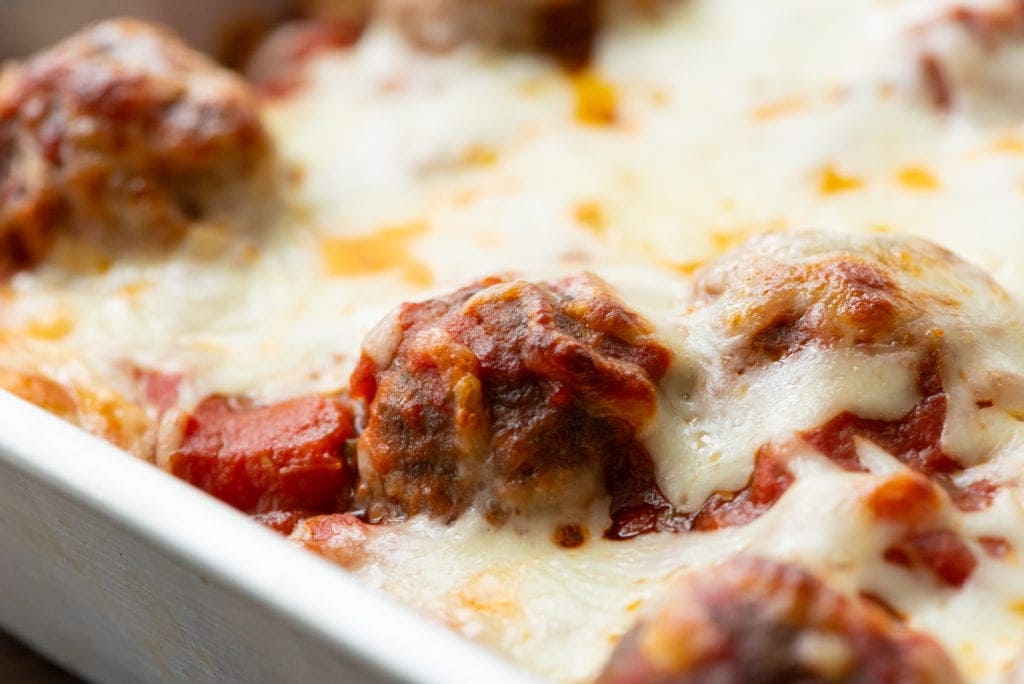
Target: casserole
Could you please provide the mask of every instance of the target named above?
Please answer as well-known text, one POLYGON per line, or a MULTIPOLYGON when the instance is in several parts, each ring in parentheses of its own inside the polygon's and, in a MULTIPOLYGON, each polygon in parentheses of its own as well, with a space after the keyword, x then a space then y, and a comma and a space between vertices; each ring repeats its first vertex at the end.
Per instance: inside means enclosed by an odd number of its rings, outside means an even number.
POLYGON ((942 0, 874 3, 834 0, 843 20, 815 0, 655 3, 626 0, 377 0, 366 25, 324 9, 275 31, 251 59, 248 84, 157 28, 129 19, 95 25, 14 66, 0 79, 0 265, 12 274, 0 292, 0 385, 86 427, 350 570, 353 575, 550 680, 611 682, 775 678, 998 682, 1021 666, 1021 460, 1024 351, 1013 216, 1020 216, 1017 103, 1004 93, 1024 35, 1024 7, 1007 1, 969 8, 942 0))
POLYGON ((69 670, 93 681, 142 682, 297 682, 335 679, 356 682, 531 681, 487 652, 373 594, 328 563, 255 526, 234 511, 74 427, 4 392, 0 397, 0 522, 0 625, 69 670))

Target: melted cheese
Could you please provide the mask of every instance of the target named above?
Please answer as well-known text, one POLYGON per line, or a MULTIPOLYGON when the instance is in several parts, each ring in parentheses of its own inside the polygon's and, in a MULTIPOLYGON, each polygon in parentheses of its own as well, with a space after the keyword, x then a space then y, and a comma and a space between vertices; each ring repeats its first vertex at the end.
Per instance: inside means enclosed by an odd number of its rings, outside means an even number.
MULTIPOLYGON (((626 302, 651 319, 676 362, 661 388, 660 412, 645 435, 666 494, 685 509, 697 506, 709 493, 743 486, 757 445, 815 425, 845 409, 881 419, 900 416, 917 398, 907 359, 813 349, 766 367, 713 399, 692 398, 695 369, 712 367, 723 342, 698 314, 686 319, 694 269, 758 232, 800 229, 847 233, 909 233, 933 239, 989 272, 1017 298, 1024 297, 1024 118, 1017 105, 1023 46, 1005 50, 991 63, 945 15, 945 0, 690 0, 671 5, 659 22, 618 20, 603 35, 592 69, 584 78, 570 78, 539 56, 491 53, 468 45, 441 56, 418 53, 385 27, 375 27, 352 49, 317 57, 301 92, 267 105, 265 115, 284 160, 296 171, 284 208, 263 233, 224 234, 225 226, 196 226, 180 248, 165 257, 104 260, 71 245, 39 270, 17 276, 0 296, 0 367, 42 373, 70 386, 131 393, 124 364, 188 374, 183 406, 212 392, 251 393, 270 399, 344 387, 363 337, 389 309, 499 271, 538 277, 592 270, 612 283, 626 302), (919 57, 926 50, 941 56, 961 97, 950 111, 937 110, 921 80, 919 57)), ((552 545, 549 524, 520 522, 493 530, 471 513, 449 527, 421 519, 377 531, 357 575, 551 680, 580 681, 595 676, 613 646, 670 574, 748 551, 802 562, 847 591, 871 590, 941 640, 969 679, 1001 682, 1024 645, 1024 578, 1017 555, 992 559, 972 539, 997 535, 1024 551, 1024 498, 1019 487, 1005 487, 988 510, 969 514, 946 511, 978 556, 979 568, 961 590, 943 589, 880 558, 885 539, 864 513, 861 498, 882 477, 904 466, 868 443, 860 445, 869 473, 844 473, 811 450, 794 454, 795 483, 771 510, 748 525, 710 533, 650 535, 626 542, 605 542, 601 514, 587 521, 591 539, 577 550, 552 545)), ((987 286, 951 293, 959 285, 923 263, 919 279, 963 303, 943 325, 958 334, 959 374, 943 378, 951 403, 943 445, 970 463, 992 456, 964 477, 1018 478, 1024 439, 1024 393, 1017 383, 1024 361, 1018 307, 987 286), (1020 412, 975 410, 979 390, 996 391, 1020 412)))

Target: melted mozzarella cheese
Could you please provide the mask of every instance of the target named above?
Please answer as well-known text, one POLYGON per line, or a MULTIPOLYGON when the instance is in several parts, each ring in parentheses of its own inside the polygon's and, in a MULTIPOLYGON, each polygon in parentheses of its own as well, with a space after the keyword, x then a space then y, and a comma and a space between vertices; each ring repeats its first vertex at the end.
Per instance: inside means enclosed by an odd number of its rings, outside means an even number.
MULTIPOLYGON (((188 374, 183 406, 213 392, 249 392, 270 399, 344 387, 364 334, 401 301, 422 299, 497 271, 538 277, 592 270, 611 282, 626 302, 652 320, 677 362, 661 387, 660 413, 645 435, 666 494, 683 507, 694 508, 711 493, 744 485, 756 446, 818 424, 845 409, 881 419, 902 415, 916 400, 915 379, 906 359, 811 349, 749 377, 712 401, 689 398, 695 367, 712 365, 722 343, 698 317, 683 325, 694 269, 755 233, 793 229, 921 235, 944 245, 993 274, 1015 297, 1024 297, 1024 129, 1010 99, 991 97, 991 83, 1019 92, 1010 74, 1021 49, 1002 54, 992 71, 958 28, 944 21, 950 2, 939 0, 690 0, 671 5, 658 22, 629 19, 604 32, 589 78, 614 96, 614 122, 604 126, 582 116, 587 86, 536 55, 490 53, 470 45, 440 56, 418 53, 385 27, 374 28, 354 48, 317 57, 301 92, 267 105, 266 116, 282 156, 296 173, 284 207, 262 234, 233 235, 229 226, 197 226, 176 252, 153 261, 134 256, 97 269, 73 248, 13 280, 2 296, 0 366, 41 372, 70 385, 101 385, 129 394, 124 364, 188 374), (950 112, 934 108, 918 69, 921 50, 934 51, 951 64, 951 80, 967 94, 950 112)), ((667 576, 748 551, 804 563, 846 591, 871 590, 941 640, 969 679, 1000 682, 1024 646, 1024 586, 1018 556, 992 559, 971 539, 997 535, 1024 550, 1024 499, 1018 486, 1005 488, 986 511, 948 514, 978 556, 979 568, 961 590, 945 589, 881 560, 882 536, 863 513, 862 497, 880 478, 904 466, 870 445, 860 446, 871 473, 843 473, 814 452, 795 455, 796 482, 768 513, 748 525, 709 533, 649 535, 623 543, 602 540, 603 517, 588 521, 590 539, 581 549, 562 550, 550 542, 551 525, 518 523, 494 530, 472 514, 448 526, 421 519, 377 530, 358 576, 555 681, 591 678, 667 576)), ((944 445, 969 460, 992 455, 973 475, 1013 481, 1019 474, 1024 438, 1018 412, 975 410, 976 389, 999 391, 1006 406, 1024 402, 1018 379, 1024 353, 1017 306, 990 293, 967 292, 949 328, 960 332, 963 375, 944 379, 951 396, 944 445)))

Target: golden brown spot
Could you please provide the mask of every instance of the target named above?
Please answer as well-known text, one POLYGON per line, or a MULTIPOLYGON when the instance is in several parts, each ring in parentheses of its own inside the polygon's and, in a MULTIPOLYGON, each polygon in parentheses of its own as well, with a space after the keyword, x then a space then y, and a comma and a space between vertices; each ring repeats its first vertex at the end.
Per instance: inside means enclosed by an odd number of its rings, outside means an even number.
POLYGON ((581 123, 594 126, 607 126, 615 123, 617 119, 618 97, 614 86, 593 72, 585 71, 571 77, 575 101, 575 117, 581 123))
POLYGON ((61 313, 56 313, 36 319, 29 323, 25 331, 28 335, 39 339, 52 340, 57 340, 66 337, 72 330, 74 326, 73 320, 69 317, 61 313))
POLYGON ((461 605, 477 613, 506 618, 514 617, 521 612, 519 603, 509 587, 510 579, 508 571, 483 571, 469 578, 463 586, 457 591, 456 598, 461 605))
POLYGON ((855 176, 842 174, 834 168, 830 166, 825 166, 819 173, 819 180, 818 185, 820 193, 824 195, 836 194, 861 189, 865 183, 855 176))
POLYGON ((308 170, 306 167, 299 164, 292 164, 285 167, 283 171, 286 181, 292 185, 300 185, 305 182, 305 181, 308 176, 308 170))
POLYGON ((747 239, 748 235, 746 231, 735 231, 713 230, 709 233, 709 239, 715 252, 725 252, 741 244, 747 239))
POLYGON ((1009 154, 1024 154, 1024 140, 1014 135, 1008 135, 998 139, 992 143, 991 149, 993 152, 1009 154))
POLYGON ((87 388, 78 387, 77 394, 81 425, 88 430, 125 449, 131 449, 139 444, 149 426, 150 422, 143 409, 112 390, 101 388, 87 388))
POLYGON ((152 283, 144 281, 134 281, 136 282, 129 283, 119 288, 119 292, 123 297, 130 298, 136 297, 147 290, 152 287, 152 283))
POLYGON ((684 275, 691 275, 707 263, 703 260, 692 260, 694 261, 680 262, 663 262, 665 266, 684 275))
POLYGON ((227 224, 219 222, 205 222, 192 225, 187 232, 183 246, 185 251, 190 255, 199 259, 213 259, 221 255, 235 243, 234 233, 227 224))
POLYGON ((481 145, 470 145, 464 152, 462 158, 463 163, 469 166, 475 166, 482 167, 493 166, 498 160, 498 152, 492 148, 481 145))
POLYGON ((113 262, 110 254, 102 248, 85 240, 56 240, 51 258, 52 262, 69 271, 87 274, 103 274, 109 271, 113 262))
POLYGON ((807 107, 807 102, 803 98, 793 97, 766 103, 754 109, 752 115, 755 120, 762 121, 767 121, 798 112, 807 107))
POLYGON ((71 393, 66 388, 54 381, 41 375, 25 374, 8 370, 0 369, 0 387, 37 406, 66 420, 74 421, 77 417, 77 403, 71 393))
POLYGON ((416 259, 410 259, 404 266, 401 271, 402 276, 405 281, 411 285, 424 288, 431 286, 434 282, 434 277, 432 272, 426 264, 416 259))
POLYGON ((897 183, 908 189, 918 191, 928 191, 940 189, 940 184, 938 180, 928 169, 918 166, 908 166, 897 171, 895 175, 895 179, 897 183))
POLYGON ((429 268, 422 262, 413 256, 409 249, 409 243, 429 231, 429 224, 424 221, 415 221, 405 224, 383 228, 369 235, 352 237, 331 236, 322 238, 320 248, 325 270, 330 277, 345 277, 377 275, 390 271, 396 271, 410 284, 421 286, 432 284, 433 276, 429 268))
POLYGON ((648 625, 640 634, 639 646, 642 656, 652 663, 654 671, 671 672, 684 672, 695 666, 707 653, 723 647, 723 635, 716 630, 706 628, 707 620, 706 612, 699 606, 681 602, 671 620, 656 621, 648 625), (677 638, 680 632, 686 633, 689 637, 683 641, 677 638))
POLYGON ((587 227, 592 232, 597 235, 604 235, 606 228, 606 222, 604 211, 602 205, 596 201, 588 201, 579 203, 575 208, 573 214, 575 220, 582 225, 587 227))

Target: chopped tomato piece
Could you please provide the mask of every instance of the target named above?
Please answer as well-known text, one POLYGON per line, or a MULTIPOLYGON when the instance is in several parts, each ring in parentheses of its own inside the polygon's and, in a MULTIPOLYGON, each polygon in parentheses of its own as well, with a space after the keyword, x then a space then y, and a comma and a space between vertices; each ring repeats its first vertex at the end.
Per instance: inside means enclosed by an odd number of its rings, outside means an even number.
POLYGON ((345 441, 354 436, 351 410, 338 399, 318 396, 307 396, 267 406, 253 406, 244 401, 217 395, 204 400, 187 420, 180 445, 170 456, 166 465, 172 473, 241 510, 252 513, 300 509, 319 511, 337 510, 347 505, 351 492, 350 470, 343 458, 345 441))

